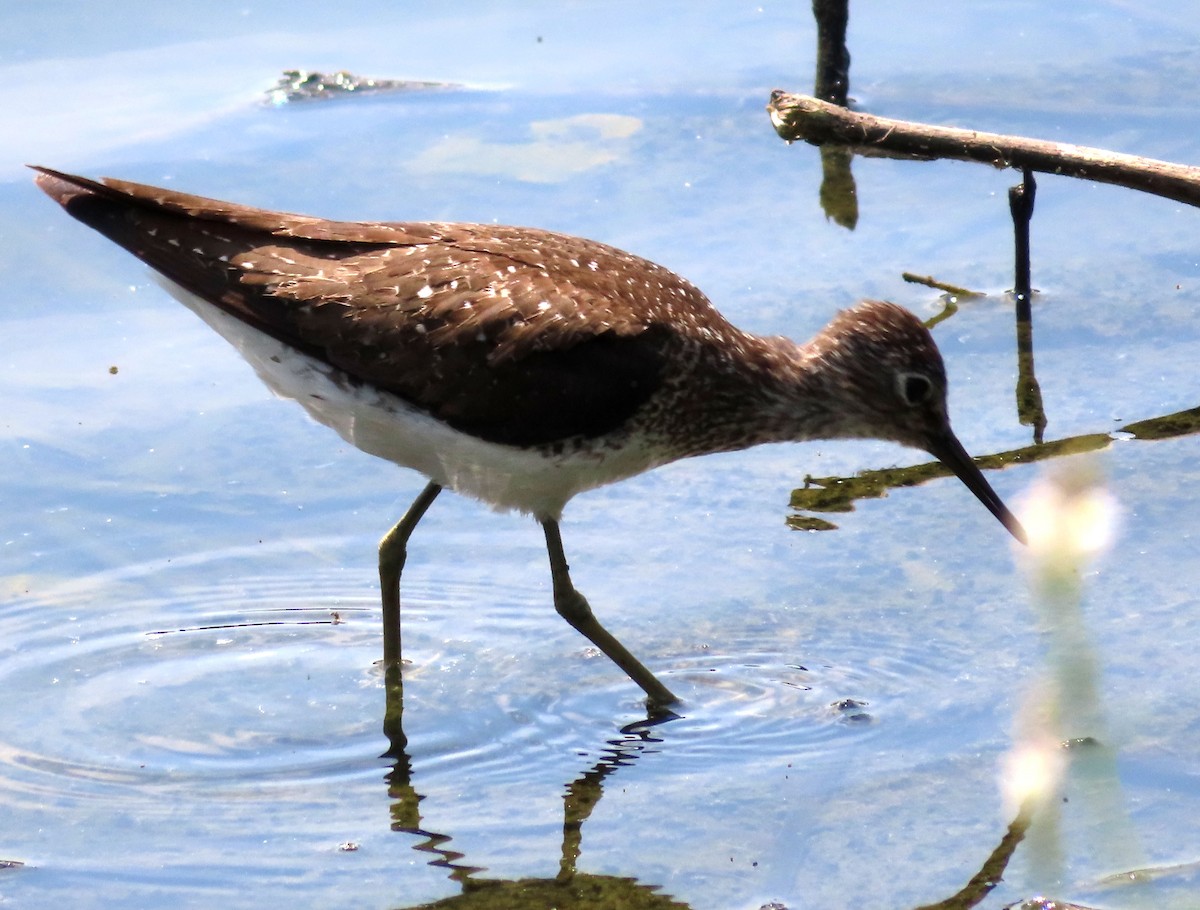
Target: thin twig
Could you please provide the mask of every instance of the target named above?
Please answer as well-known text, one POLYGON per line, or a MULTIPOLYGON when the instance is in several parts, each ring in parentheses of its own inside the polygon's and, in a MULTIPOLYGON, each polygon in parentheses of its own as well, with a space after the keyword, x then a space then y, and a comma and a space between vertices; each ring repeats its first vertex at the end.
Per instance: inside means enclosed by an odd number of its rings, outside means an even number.
POLYGON ((936 279, 932 276, 924 276, 905 271, 901 273, 902 279, 907 282, 924 285, 933 289, 942 291, 960 299, 968 299, 987 296, 985 292, 978 292, 936 279))

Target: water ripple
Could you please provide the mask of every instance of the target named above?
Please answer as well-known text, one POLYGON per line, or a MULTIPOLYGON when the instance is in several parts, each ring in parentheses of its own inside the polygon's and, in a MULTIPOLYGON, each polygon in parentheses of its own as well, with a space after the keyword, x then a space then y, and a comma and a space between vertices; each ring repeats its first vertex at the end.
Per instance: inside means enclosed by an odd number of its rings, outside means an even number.
MULTIPOLYGON (((263 572, 270 545, 198 554, 188 559, 134 566, 52 586, 0 606, 5 635, 0 651, 0 691, 22 704, 21 717, 45 719, 0 731, 0 789, 15 806, 67 800, 146 800, 169 812, 168 794, 201 787, 212 799, 276 798, 291 788, 319 798, 337 789, 317 784, 381 778, 383 697, 377 593, 372 578, 323 563, 296 571, 263 572)), ((638 689, 555 618, 546 591, 536 587, 440 579, 435 590, 418 583, 405 585, 405 725, 410 751, 422 775, 469 773, 495 784, 531 779, 548 756, 593 755, 615 728, 645 715, 638 689)), ((664 681, 683 697, 680 720, 663 727, 664 748, 696 758, 783 757, 816 765, 846 761, 847 751, 912 713, 905 702, 916 688, 935 707, 951 697, 959 656, 921 642, 894 641, 857 630, 824 632, 811 643, 798 641, 770 624, 721 630, 719 648, 657 637, 651 625, 633 630, 632 645, 645 638, 664 681)), ((295 541, 277 547, 294 555, 295 541)))
POLYGON ((904 642, 875 637, 860 630, 855 634, 833 636, 799 656, 790 642, 784 653, 764 648, 762 640, 754 639, 718 649, 709 649, 678 660, 663 680, 684 698, 684 722, 667 731, 667 737, 681 737, 688 755, 718 757, 725 761, 736 761, 738 754, 758 758, 773 755, 803 762, 810 767, 847 761, 852 750, 861 750, 863 743, 905 725, 923 722, 922 715, 945 704, 957 678, 956 662, 960 657, 944 647, 936 648, 925 642, 904 642))
POLYGON ((240 798, 259 788, 307 787, 315 781, 380 773, 382 697, 378 673, 370 664, 379 638, 377 594, 369 587, 348 588, 347 572, 322 566, 298 574, 254 575, 265 548, 211 552, 182 560, 133 566, 56 586, 7 602, 0 611, 6 643, 0 655, 0 689, 21 703, 21 717, 42 719, 0 732, 0 788, 30 803, 50 798, 117 799, 204 786, 216 795, 240 798))

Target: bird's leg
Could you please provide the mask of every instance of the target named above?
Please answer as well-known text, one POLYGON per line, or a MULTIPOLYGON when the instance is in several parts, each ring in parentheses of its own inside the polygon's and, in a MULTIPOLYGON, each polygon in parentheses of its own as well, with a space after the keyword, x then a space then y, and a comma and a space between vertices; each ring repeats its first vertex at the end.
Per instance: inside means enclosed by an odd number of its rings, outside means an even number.
POLYGON ((649 700, 658 707, 677 703, 678 699, 613 636, 596 619, 586 599, 573 587, 564 553, 557 521, 548 519, 541 522, 544 529, 552 576, 553 596, 556 611, 575 629, 587 638, 617 665, 646 692, 649 700))
POLYGON ((383 657, 385 666, 399 664, 401 657, 400 612, 400 576, 406 560, 406 544, 413 530, 442 489, 440 485, 431 481, 417 497, 403 517, 382 539, 379 545, 379 571, 381 588, 383 631, 383 657))

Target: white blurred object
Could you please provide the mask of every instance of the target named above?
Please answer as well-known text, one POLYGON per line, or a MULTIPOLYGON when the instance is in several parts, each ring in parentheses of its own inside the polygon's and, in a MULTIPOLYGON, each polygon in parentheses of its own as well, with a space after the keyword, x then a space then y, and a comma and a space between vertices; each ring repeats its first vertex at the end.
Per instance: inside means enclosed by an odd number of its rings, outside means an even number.
POLYGON ((1028 545, 1019 558, 1031 582, 1032 604, 1045 640, 1045 666, 1020 704, 1014 722, 1014 744, 1002 766, 1002 787, 1008 812, 1028 823, 1027 844, 1033 877, 1048 889, 1063 884, 1066 858, 1078 850, 1067 850, 1063 842, 1063 806, 1068 792, 1074 797, 1071 812, 1087 829, 1091 864, 1127 867, 1141 859, 1138 839, 1126 811, 1117 772, 1115 745, 1110 742, 1101 706, 1098 663, 1087 629, 1083 608, 1083 574, 1114 543, 1118 521, 1118 501, 1107 488, 1098 461, 1081 456, 1057 464, 1028 492, 1017 513, 1028 534, 1028 545))

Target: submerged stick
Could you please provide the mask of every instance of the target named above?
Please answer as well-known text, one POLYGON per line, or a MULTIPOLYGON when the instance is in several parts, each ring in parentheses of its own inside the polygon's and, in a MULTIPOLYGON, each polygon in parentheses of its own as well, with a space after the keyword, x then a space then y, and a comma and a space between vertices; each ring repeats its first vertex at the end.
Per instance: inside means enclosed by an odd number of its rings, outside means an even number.
POLYGON ((939 290, 960 299, 968 299, 987 296, 985 292, 974 291, 957 285, 939 280, 932 276, 924 276, 905 271, 900 274, 904 281, 929 287, 935 290, 939 290))
POLYGON ((786 141, 802 140, 814 145, 846 145, 868 155, 874 152, 925 160, 946 158, 984 163, 1001 168, 1019 168, 1092 180, 1147 192, 1190 205, 1200 206, 1200 168, 1095 148, 981 131, 936 126, 869 115, 830 104, 811 96, 792 94, 773 90, 767 109, 777 132, 786 141))
POLYGON ((1044 432, 1047 422, 1042 395, 1034 367, 1032 316, 1032 295, 1030 251, 1030 225, 1033 214, 1036 186, 1032 171, 1026 167, 1023 182, 1009 189, 1009 200, 1014 228, 1015 268, 1014 288, 1018 365, 1018 378, 1015 393, 1020 424, 1033 427, 1035 444, 1044 442, 1044 432))

